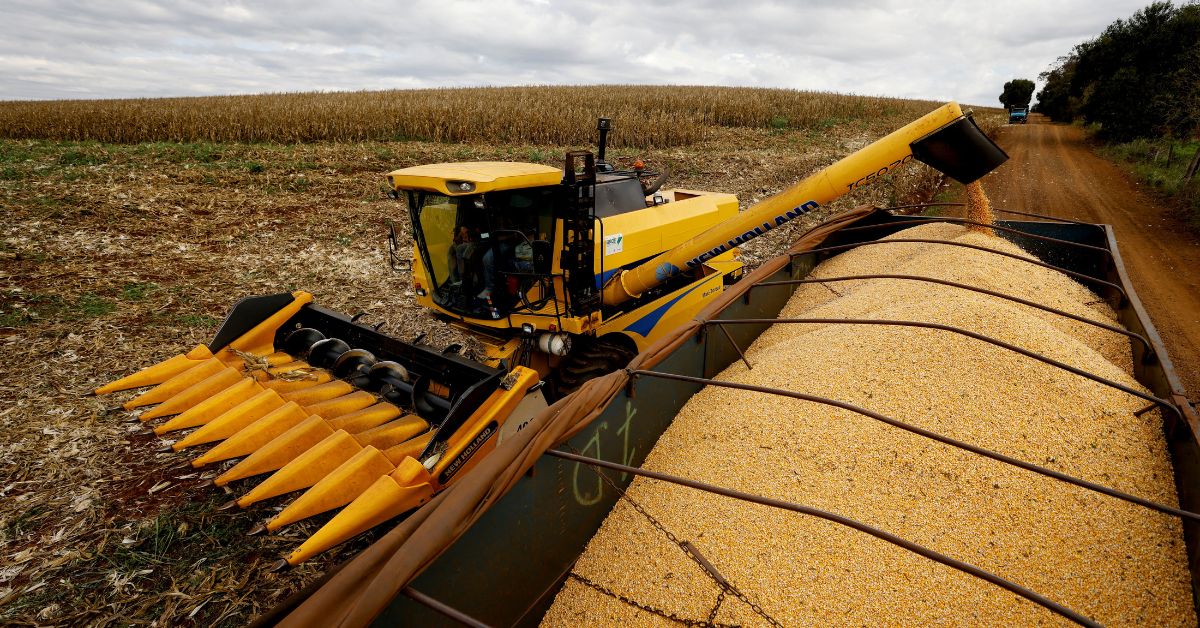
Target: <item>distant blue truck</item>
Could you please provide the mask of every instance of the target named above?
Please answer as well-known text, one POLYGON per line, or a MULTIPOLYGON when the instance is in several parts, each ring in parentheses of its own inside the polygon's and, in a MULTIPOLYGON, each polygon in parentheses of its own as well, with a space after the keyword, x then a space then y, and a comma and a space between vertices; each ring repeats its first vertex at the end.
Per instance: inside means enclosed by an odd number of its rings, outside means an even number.
POLYGON ((1024 124, 1027 122, 1028 110, 1028 106, 1015 106, 1010 108, 1009 113, 1009 124, 1024 124))

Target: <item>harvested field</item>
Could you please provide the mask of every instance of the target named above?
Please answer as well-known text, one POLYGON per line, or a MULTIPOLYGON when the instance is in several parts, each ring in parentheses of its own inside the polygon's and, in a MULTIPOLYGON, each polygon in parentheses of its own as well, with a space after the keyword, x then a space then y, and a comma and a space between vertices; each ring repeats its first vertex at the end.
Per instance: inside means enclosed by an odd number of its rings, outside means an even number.
MULTIPOLYGON (((515 144, 403 142, 284 144, 149 143, 137 144, 0 140, 0 198, 6 217, 0 228, 0 456, 7 462, 0 484, 0 623, 52 625, 151 623, 178 625, 241 625, 367 543, 360 539, 285 574, 269 574, 263 570, 324 522, 320 517, 265 537, 245 538, 244 533, 288 502, 284 497, 244 512, 216 512, 232 494, 199 485, 226 467, 196 473, 187 463, 197 454, 159 452, 163 442, 118 409, 134 392, 103 398, 88 396, 91 388, 210 340, 226 311, 239 297, 296 288, 312 291, 321 305, 387 322, 386 331, 405 339, 427 331, 425 342, 444 347, 462 336, 413 306, 404 248, 399 273, 387 268, 384 221, 393 218, 405 243, 409 234, 405 209, 384 196, 383 175, 392 169, 426 163, 475 160, 531 161, 556 165, 568 146, 528 142, 515 144)), ((639 155, 653 167, 670 166, 670 185, 735 193, 747 206, 892 129, 891 117, 778 129, 710 127, 702 142, 664 150, 612 149, 609 157, 626 165, 639 155)), ((828 207, 833 212, 857 203, 897 204, 929 198, 941 177, 918 165, 828 207)), ((773 232, 742 249, 751 267, 774 254, 799 231, 829 214, 823 212, 773 232)), ((617 116, 617 136, 629 132, 617 116)))
MULTIPOLYGON (((1178 519, 927 440, 854 413, 801 401, 709 386, 690 400, 650 454, 643 467, 846 515, 997 574, 1107 625, 1195 625, 1190 578, 1178 519)), ((1158 411, 1135 415, 1146 403, 1135 397, 977 340, 939 330, 857 325, 779 325, 768 330, 747 352, 753 370, 736 361, 717 379, 784 388, 845 401, 953 438, 1165 504, 1177 503, 1158 411)), ((734 585, 783 625, 1010 625, 1063 624, 1065 620, 1004 590, 871 537, 825 521, 638 477, 627 494, 680 540, 692 543, 734 585)), ((1126 338, 989 296, 918 282, 867 280, 803 285, 780 317, 900 319, 955 325, 1008 342, 1141 390, 1130 374, 1126 338)), ((624 500, 619 502, 577 564, 574 572, 633 600, 695 621, 709 617, 719 590, 700 568, 624 500)), ((986 287, 1111 323, 1114 315, 1093 293, 1062 275, 1012 259, 940 245, 898 243, 857 248, 828 261, 814 270, 813 278, 884 272, 920 275, 986 287)), ((569 579, 543 625, 656 625, 665 620, 569 579)), ((949 238, 1014 252, 1020 250, 999 238, 937 223, 908 229, 895 237, 949 238)), ((715 621, 760 626, 766 622, 737 599, 725 599, 715 621)))

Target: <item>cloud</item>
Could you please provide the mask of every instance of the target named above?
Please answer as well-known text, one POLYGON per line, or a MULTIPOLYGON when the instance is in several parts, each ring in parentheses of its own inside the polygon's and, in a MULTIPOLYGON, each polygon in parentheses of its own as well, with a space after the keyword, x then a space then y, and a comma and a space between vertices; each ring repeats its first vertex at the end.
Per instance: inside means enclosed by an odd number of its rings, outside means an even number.
POLYGON ((603 83, 736 85, 791 88, 995 104, 1004 82, 1015 77, 1033 78, 1075 44, 1098 34, 1106 25, 1141 8, 1145 0, 982 2, 978 1, 816 0, 805 2, 698 0, 571 2, 564 0, 429 0, 316 3, 281 0, 252 2, 182 0, 170 3, 141 0, 7 0, 5 37, 0 42, 0 93, 9 99, 144 97, 317 90, 350 90, 445 86, 603 83))

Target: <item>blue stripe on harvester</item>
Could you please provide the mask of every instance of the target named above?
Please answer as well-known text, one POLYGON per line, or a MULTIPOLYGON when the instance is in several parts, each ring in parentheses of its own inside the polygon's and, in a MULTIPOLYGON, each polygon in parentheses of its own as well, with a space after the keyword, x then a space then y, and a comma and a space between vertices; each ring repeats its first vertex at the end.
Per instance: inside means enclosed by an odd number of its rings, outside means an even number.
POLYGON ((705 281, 700 283, 648 313, 640 319, 627 326, 623 331, 630 331, 638 334, 647 337, 651 331, 658 323, 662 317, 673 305, 696 289, 709 282, 705 281))

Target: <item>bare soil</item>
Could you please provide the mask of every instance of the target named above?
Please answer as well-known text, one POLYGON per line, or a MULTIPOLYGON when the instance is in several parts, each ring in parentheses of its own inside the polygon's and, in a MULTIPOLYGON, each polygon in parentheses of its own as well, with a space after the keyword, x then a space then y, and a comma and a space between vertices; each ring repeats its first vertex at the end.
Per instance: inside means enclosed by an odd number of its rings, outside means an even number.
POLYGON ((1122 258, 1137 292, 1164 341, 1178 373, 1193 401, 1200 396, 1200 241, 1173 209, 1146 192, 1120 167, 1095 153, 1089 146, 1082 128, 1075 126, 1050 123, 1039 115, 1033 115, 1027 125, 1006 125, 999 130, 998 142, 1009 154, 1012 160, 984 179, 984 186, 995 207, 1113 225, 1122 258))

